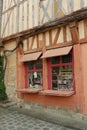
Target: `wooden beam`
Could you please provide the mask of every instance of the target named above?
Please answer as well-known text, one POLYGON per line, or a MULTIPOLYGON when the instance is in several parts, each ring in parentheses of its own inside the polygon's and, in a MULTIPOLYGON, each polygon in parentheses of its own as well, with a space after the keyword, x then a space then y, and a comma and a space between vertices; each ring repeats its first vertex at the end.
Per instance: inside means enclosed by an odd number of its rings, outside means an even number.
POLYGON ((27 51, 29 51, 29 37, 27 40, 27 51))
MULTIPOLYGON (((10 7, 8 7, 8 9, 7 9, 1 13, 4 14, 13 9, 17 6, 17 3, 14 3, 14 5, 10 7)), ((20 2, 19 1, 19 5, 27 1, 28 0, 24 0, 20 2)), ((15 0, 15 2, 16 2, 16 1, 15 0)))
POLYGON ((52 45, 52 30, 50 30, 49 33, 49 37, 50 45, 52 45))
POLYGON ((63 17, 59 19, 54 20, 50 22, 44 24, 40 26, 35 27, 26 31, 23 31, 14 35, 13 35, 3 38, 4 43, 5 42, 9 41, 13 39, 15 40, 16 38, 20 36, 20 37, 24 37, 24 39, 26 39, 35 35, 38 34, 45 32, 49 30, 51 30, 55 28, 62 27, 62 26, 70 24, 71 22, 75 22, 76 20, 76 22, 82 20, 82 19, 86 19, 87 17, 87 8, 83 9, 81 9, 70 14, 63 17))
MULTIPOLYGON (((67 42, 64 42, 60 44, 60 43, 53 46, 46 47, 46 50, 59 48, 64 47, 71 46, 75 45, 75 43, 74 43, 71 41, 67 42)), ((36 52, 42 51, 42 48, 40 48, 43 46, 43 42, 45 41, 41 40, 40 39, 39 44, 41 43, 41 47, 40 46, 38 50, 36 49, 25 51, 24 54, 36 52)), ((87 44, 87 39, 83 38, 85 39, 80 39, 79 43, 80 43, 81 44, 87 44)), ((78 44, 77 42, 76 45, 77 44, 78 44)))
POLYGON ((78 43, 79 41, 79 34, 78 29, 76 25, 76 23, 71 23, 69 27, 70 27, 70 29, 72 40, 73 43, 78 43))
POLYGON ((87 38, 87 19, 85 19, 84 22, 84 32, 85 30, 84 34, 85 32, 85 38, 87 38))
POLYGON ((18 53, 19 51, 20 55, 23 55, 24 54, 23 50, 23 46, 20 44, 19 43, 18 53))
POLYGON ((70 42, 65 42, 57 44, 52 46, 46 47, 46 50, 59 48, 63 47, 72 46, 73 45, 72 41, 68 41, 70 42))
MULTIPOLYGON (((44 90, 48 89, 47 85, 48 87, 48 80, 47 76, 48 78, 48 73, 47 60, 44 58, 42 59, 43 63, 43 75, 46 75, 44 76, 43 77, 43 88, 44 90)), ((42 50, 44 54, 46 51, 46 36, 44 32, 43 34, 43 49, 42 50)))
POLYGON ((20 37, 16 39, 16 44, 18 45, 18 49, 17 50, 20 54, 20 55, 24 54, 23 49, 23 39, 21 39, 20 37))
POLYGON ((53 45, 55 45, 57 42, 61 29, 62 28, 58 28, 57 31, 56 35, 54 39, 53 45))
POLYGON ((30 51, 32 49, 35 37, 36 36, 32 37, 32 41, 31 45, 29 49, 30 51))
POLYGON ((66 28, 66 26, 64 26, 63 29, 63 37, 65 43, 67 40, 66 28))
POLYGON ((43 46, 43 40, 39 40, 39 48, 38 49, 42 48, 41 49, 44 47, 43 46))
POLYGON ((39 36, 38 35, 36 36, 37 40, 37 48, 39 48, 39 36))
POLYGON ((46 36, 44 32, 43 34, 43 52, 47 51, 46 50, 46 36))

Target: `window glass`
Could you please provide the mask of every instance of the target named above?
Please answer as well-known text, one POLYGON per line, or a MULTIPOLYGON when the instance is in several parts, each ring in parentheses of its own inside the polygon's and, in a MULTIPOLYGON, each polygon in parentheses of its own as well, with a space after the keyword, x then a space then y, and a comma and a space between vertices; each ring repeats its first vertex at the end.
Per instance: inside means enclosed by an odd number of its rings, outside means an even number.
POLYGON ((72 69, 73 71, 72 66, 72 51, 67 55, 55 57, 50 58, 49 61, 50 59, 50 65, 49 63, 50 67, 49 65, 50 69, 51 81, 49 81, 51 89, 56 90, 73 90, 73 73, 72 69))
POLYGON ((36 69, 42 69, 42 60, 38 60, 38 62, 36 62, 36 69))
POLYGON ((51 58, 51 64, 58 64, 60 61, 60 57, 55 57, 51 58))
POLYGON ((32 61, 27 63, 27 68, 26 72, 27 74, 27 78, 26 83, 27 81, 26 85, 27 87, 32 88, 41 88, 42 86, 42 60, 38 60, 36 61, 32 61))
POLYGON ((28 75, 28 80, 29 78, 28 85, 31 89, 32 88, 41 88, 42 86, 42 72, 29 72, 28 75))
POLYGON ((59 67, 52 67, 52 89, 55 90, 59 90, 57 89, 62 90, 69 89, 67 90, 72 89, 72 66, 61 66, 59 67))
POLYGON ((34 62, 32 61, 27 63, 29 71, 30 70, 34 69, 34 62))
POLYGON ((62 56, 62 63, 66 63, 69 62, 67 63, 72 62, 72 56, 70 52, 68 55, 66 55, 62 56))

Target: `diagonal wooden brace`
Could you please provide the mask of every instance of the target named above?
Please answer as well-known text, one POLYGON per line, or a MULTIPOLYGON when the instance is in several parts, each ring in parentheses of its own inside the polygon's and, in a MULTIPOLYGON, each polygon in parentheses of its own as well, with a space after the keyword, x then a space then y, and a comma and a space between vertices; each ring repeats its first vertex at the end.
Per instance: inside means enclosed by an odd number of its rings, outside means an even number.
POLYGON ((79 35, 78 28, 75 22, 71 23, 70 23, 69 27, 70 27, 71 36, 72 38, 72 42, 75 44, 79 43, 79 35))

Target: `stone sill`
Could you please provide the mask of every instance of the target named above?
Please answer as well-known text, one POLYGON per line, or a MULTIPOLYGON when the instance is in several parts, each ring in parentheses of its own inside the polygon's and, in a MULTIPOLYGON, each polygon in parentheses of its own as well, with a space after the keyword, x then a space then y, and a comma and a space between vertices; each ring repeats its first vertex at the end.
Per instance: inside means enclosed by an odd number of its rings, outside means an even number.
POLYGON ((17 92, 26 93, 39 93, 39 91, 43 90, 41 89, 34 89, 36 88, 30 89, 31 88, 27 89, 28 88, 24 89, 20 89, 16 90, 17 92))
POLYGON ((40 93, 44 95, 57 96, 62 96, 66 97, 71 96, 75 94, 75 91, 71 91, 59 90, 43 90, 45 91, 40 91, 40 93))

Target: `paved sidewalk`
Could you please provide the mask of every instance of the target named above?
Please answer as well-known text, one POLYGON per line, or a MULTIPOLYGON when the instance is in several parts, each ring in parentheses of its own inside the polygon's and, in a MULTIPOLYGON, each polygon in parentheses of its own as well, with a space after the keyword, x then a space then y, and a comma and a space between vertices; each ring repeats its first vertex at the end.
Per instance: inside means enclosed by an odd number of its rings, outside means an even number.
POLYGON ((14 102, 8 102, 2 103, 1 101, 0 106, 0 120, 1 124, 4 124, 2 123, 3 121, 3 115, 6 118, 4 121, 7 122, 8 125, 4 128, 3 125, 1 126, 0 124, 0 130, 11 130, 7 128, 9 124, 8 121, 9 120, 8 114, 9 113, 14 116, 11 118, 10 119, 12 123, 12 126, 14 126, 15 118, 17 114, 17 127, 15 126, 13 130, 20 130, 20 127, 22 130, 26 130, 25 125, 30 124, 31 128, 29 127, 27 127, 27 130, 36 130, 34 129, 43 130, 87 130, 87 115, 84 115, 75 111, 73 111, 69 109, 61 108, 61 109, 56 107, 55 109, 53 106, 48 106, 50 107, 44 108, 42 105, 38 104, 27 103, 22 102, 24 103, 18 105, 14 102), (21 115, 25 116, 26 120, 24 121, 23 121, 19 118, 21 118, 21 115), (43 125, 40 126, 37 120, 41 121, 42 119, 43 125), (34 124, 31 124, 30 120, 33 120, 34 118, 34 124), (31 118, 33 119, 29 119, 28 122, 27 121, 27 117, 31 118), (51 126, 47 125, 48 123, 46 122, 50 122, 51 126), (21 122, 22 121, 23 125, 22 127, 21 122), (3 113, 2 116, 1 118, 1 113, 3 113), (6 120, 7 118, 8 118, 8 120, 6 120), (20 119, 20 123, 19 121, 20 119), (26 121, 27 123, 25 123, 26 121))
POLYGON ((16 111, 6 110, 8 109, 4 108, 6 109, 0 108, 0 130, 75 130, 73 129, 72 129, 58 125, 54 124, 44 121, 28 116, 30 115, 25 115, 16 111))
POLYGON ((66 115, 63 113, 58 112, 57 114, 57 112, 53 110, 53 112, 51 109, 51 111, 47 109, 41 108, 35 107, 37 108, 32 107, 28 109, 26 108, 20 108, 16 106, 12 107, 7 108, 11 111, 15 111, 15 110, 19 112, 21 114, 27 115, 33 117, 37 119, 44 120, 46 122, 48 122, 59 125, 55 127, 55 129, 51 127, 50 127, 46 129, 41 129, 44 130, 59 130, 63 129, 64 130, 68 130, 68 128, 72 128, 72 130, 87 130, 87 116, 83 115, 79 113, 72 113, 72 117, 67 111, 66 115), (59 127, 62 126, 62 128, 59 127))

